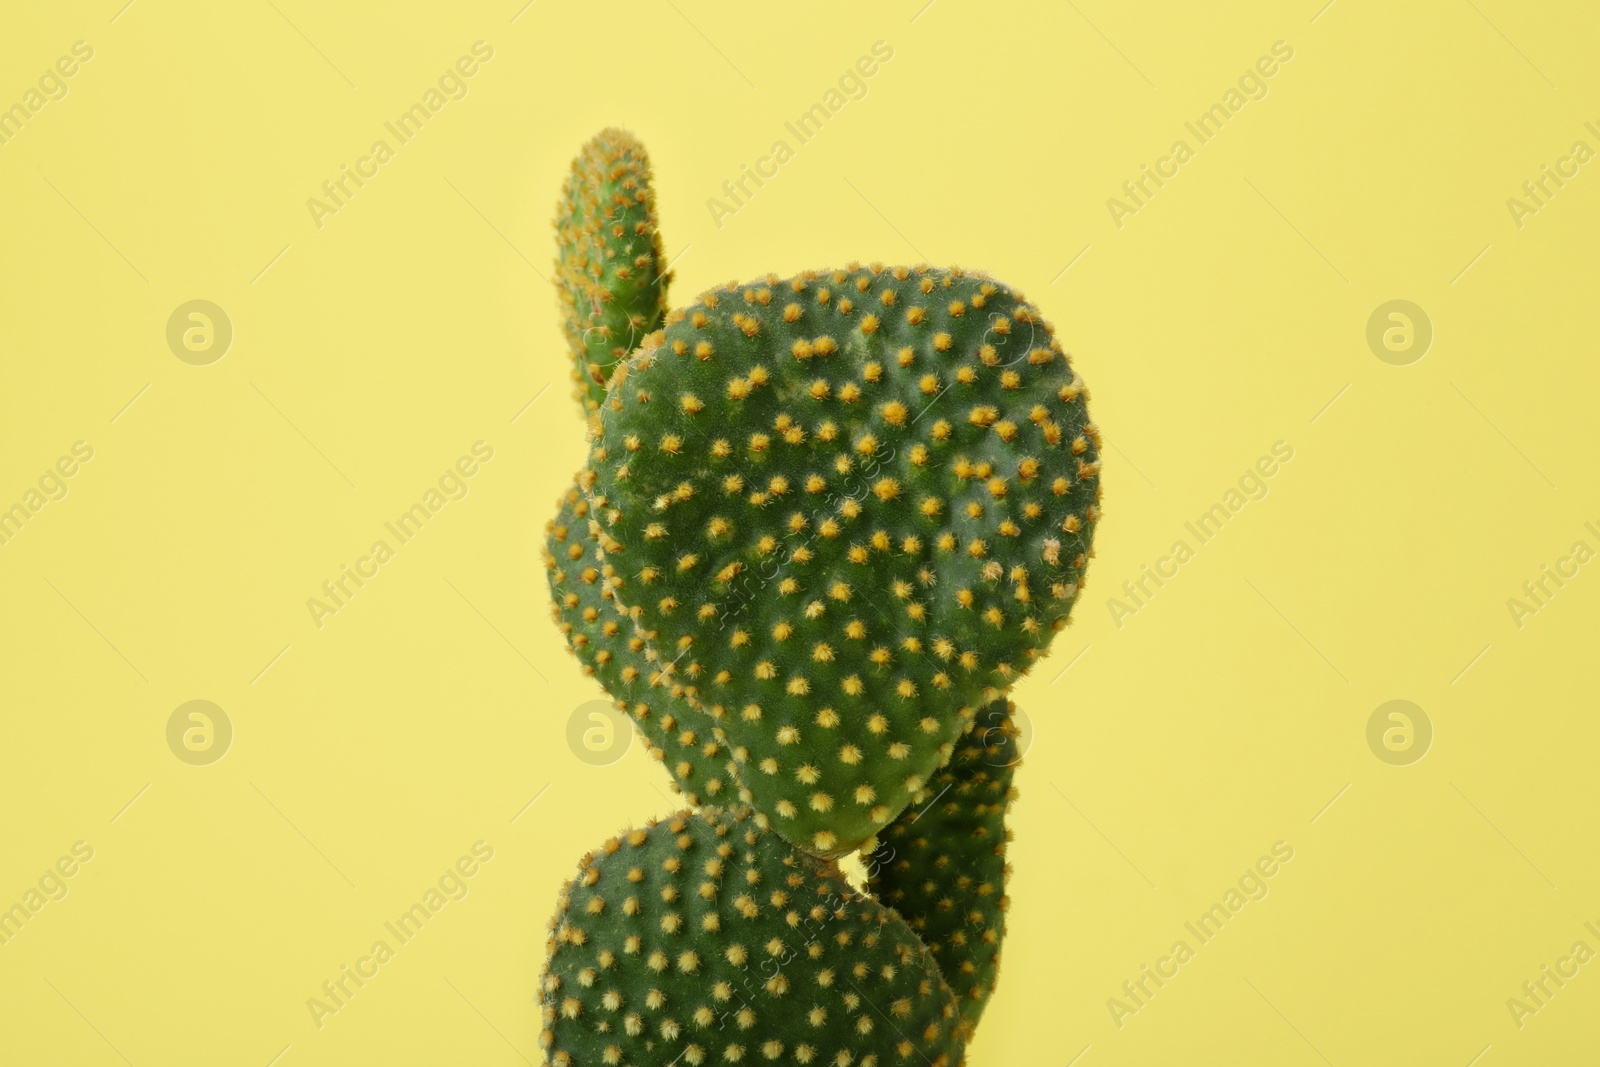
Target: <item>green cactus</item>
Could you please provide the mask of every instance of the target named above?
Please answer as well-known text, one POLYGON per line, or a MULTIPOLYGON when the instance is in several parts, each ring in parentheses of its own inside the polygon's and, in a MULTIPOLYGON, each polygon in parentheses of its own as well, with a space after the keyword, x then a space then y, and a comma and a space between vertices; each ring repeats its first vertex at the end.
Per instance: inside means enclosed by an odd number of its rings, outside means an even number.
POLYGON ((594 561, 588 526, 589 505, 577 486, 583 479, 581 472, 562 500, 557 516, 547 523, 545 561, 552 600, 552 616, 588 675, 593 676, 631 717, 652 756, 666 765, 677 788, 692 805, 730 801, 736 793, 724 768, 730 759, 725 745, 711 737, 711 724, 674 694, 668 685, 655 685, 660 667, 652 662, 646 635, 616 609, 604 588, 599 564, 594 561))
POLYGON ((574 359, 574 396, 586 413, 593 411, 605 394, 605 386, 613 370, 646 335, 658 328, 666 308, 669 278, 655 214, 655 200, 649 158, 642 144, 627 131, 607 128, 587 143, 572 165, 557 211, 557 286, 567 343, 574 359))
POLYGON ((629 714, 694 810, 612 839, 584 860, 559 897, 541 990, 541 1041, 554 1067, 780 1062, 839 1067, 958 1067, 997 981, 1008 902, 1007 818, 1020 751, 1009 691, 1046 651, 1081 589, 1099 513, 1099 436, 1086 411, 1087 393, 1050 325, 1021 296, 980 273, 875 264, 727 286, 669 314, 647 157, 632 136, 607 129, 575 160, 558 220, 561 294, 580 404, 589 416, 591 455, 546 527, 545 556, 555 621, 581 665, 629 714), (834 860, 861 848, 871 897, 854 893, 834 860))
POLYGON ((775 835, 758 828, 747 812, 689 811, 610 840, 580 863, 579 874, 560 893, 541 988, 541 1043, 554 1067, 772 1062, 863 1067, 904 1063, 956 1067, 963 1059, 962 1021, 953 995, 922 942, 892 910, 854 892, 833 864, 797 853, 775 835))
POLYGON ((958 998, 969 1038, 996 986, 1008 899, 1005 893, 1010 868, 1005 856, 1010 837, 1004 818, 1017 793, 1012 784, 1014 768, 1021 762, 1013 705, 996 703, 982 710, 972 732, 963 737, 952 760, 926 787, 926 799, 921 798, 882 833, 879 847, 864 861, 870 875, 868 887, 883 903, 896 909, 928 947, 958 998))
POLYGON ((731 746, 749 804, 788 841, 821 855, 838 855, 861 847, 918 795, 980 708, 1026 674, 1067 618, 1081 584, 1099 511, 1098 435, 1085 410, 1085 390, 1049 324, 1017 294, 982 275, 926 267, 886 269, 877 264, 727 286, 670 315, 614 378, 598 417, 589 489, 613 595, 654 638, 658 655, 731 746))

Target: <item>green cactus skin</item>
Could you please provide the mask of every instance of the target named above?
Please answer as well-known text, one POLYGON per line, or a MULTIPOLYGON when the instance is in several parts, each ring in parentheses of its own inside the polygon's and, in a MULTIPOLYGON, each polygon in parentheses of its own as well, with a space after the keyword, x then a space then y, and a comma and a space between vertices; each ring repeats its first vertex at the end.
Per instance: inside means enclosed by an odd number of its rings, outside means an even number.
POLYGON ((1006 813, 1018 794, 1012 784, 1014 768, 1020 764, 1017 730, 1012 719, 1014 707, 1009 701, 982 708, 972 731, 960 740, 953 760, 928 783, 926 799, 920 799, 882 832, 879 846, 864 862, 870 874, 868 886, 881 902, 896 909, 928 947, 959 1001, 969 1041, 996 986, 1009 899, 1005 893, 1010 867, 1005 855, 1011 835, 1005 824, 1006 813))
POLYGON ((574 396, 586 414, 594 411, 603 398, 610 373, 645 336, 658 328, 667 307, 668 274, 657 222, 650 163, 643 145, 627 131, 608 128, 591 139, 573 162, 555 218, 558 250, 556 287, 560 301, 565 335, 574 360, 574 396))
POLYGON ((590 496, 605 580, 619 603, 649 632, 663 661, 730 744, 745 790, 740 798, 790 842, 821 855, 840 855, 863 845, 917 796, 982 705, 1012 686, 1043 654, 1078 596, 1099 512, 1099 437, 1085 410, 1086 391, 1049 324, 1017 294, 984 276, 926 267, 885 269, 877 264, 727 286, 670 315, 614 378, 592 433, 590 496))
POLYGON ((852 891, 834 864, 806 856, 757 826, 749 813, 709 809, 681 814, 610 840, 582 861, 578 875, 560 893, 541 989, 542 1044, 553 1067, 658 1067, 780 1062, 825 1067, 959 1067, 963 1060, 962 1020, 954 997, 922 942, 893 911, 852 891))
POLYGON ((557 516, 546 524, 545 562, 552 600, 552 616, 588 676, 594 677, 632 718, 652 757, 662 762, 673 776, 675 788, 693 805, 731 800, 735 793, 734 781, 724 770, 730 759, 726 746, 711 736, 711 722, 673 693, 669 685, 651 685, 660 675, 644 634, 614 606, 604 588, 589 539, 588 502, 576 486, 582 473, 563 498, 557 516))

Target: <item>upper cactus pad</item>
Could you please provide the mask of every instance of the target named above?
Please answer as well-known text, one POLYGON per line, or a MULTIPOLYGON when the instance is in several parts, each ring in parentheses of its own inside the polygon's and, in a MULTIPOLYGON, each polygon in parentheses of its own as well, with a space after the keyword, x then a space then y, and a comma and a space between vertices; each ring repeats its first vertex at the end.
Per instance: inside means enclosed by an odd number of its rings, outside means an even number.
POLYGON ((627 131, 608 128, 589 141, 573 162, 556 216, 558 254, 556 287, 562 307, 564 331, 574 360, 575 397, 586 412, 592 412, 601 400, 612 371, 644 337, 659 326, 667 305, 668 275, 655 213, 655 199, 648 156, 642 144, 627 131))
POLYGON ((851 851, 893 819, 926 784, 978 708, 1013 684, 1045 650, 1080 590, 1098 512, 1098 436, 1085 411, 1086 391, 1049 324, 1017 294, 985 276, 925 267, 885 269, 877 265, 727 286, 673 313, 616 377, 599 414, 588 485, 611 591, 654 638, 660 657, 730 741, 750 803, 788 840, 824 855, 851 851))
POLYGON ((799 854, 748 816, 709 809, 699 814, 683 813, 611 840, 580 863, 580 874, 561 891, 542 989, 542 1043, 554 1067, 754 1064, 776 1062, 830 1067, 907 1064, 956 1067, 962 1060, 961 1020, 955 999, 925 947, 897 915, 870 898, 855 895, 834 865, 799 854))

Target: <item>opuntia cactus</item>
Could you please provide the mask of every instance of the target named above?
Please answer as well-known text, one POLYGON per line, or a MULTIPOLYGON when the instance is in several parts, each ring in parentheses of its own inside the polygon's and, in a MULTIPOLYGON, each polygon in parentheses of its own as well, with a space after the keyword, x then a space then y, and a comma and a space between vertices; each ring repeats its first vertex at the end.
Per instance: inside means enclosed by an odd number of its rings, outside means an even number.
POLYGON ((1021 761, 1013 718, 1014 706, 1008 701, 983 708, 973 729, 959 741, 954 758, 927 784, 926 793, 881 834, 881 842, 865 862, 869 873, 868 888, 884 903, 896 909, 926 944, 958 999, 969 1036, 974 1031, 996 983, 1009 900, 1005 891, 1010 869, 1005 853, 1011 837, 1004 818, 1017 793, 1012 784, 1014 769, 1021 761))
POLYGON ((1050 326, 1034 308, 998 282, 962 271, 872 265, 726 286, 673 313, 616 375, 601 408, 590 464, 596 478, 590 489, 614 596, 656 637, 657 650, 728 739, 757 813, 794 844, 825 855, 852 851, 899 814, 949 754, 979 708, 1015 683, 1043 653, 1077 597, 1098 513, 1098 436, 1085 411, 1084 387, 1050 326))
POLYGON ((895 912, 853 890, 833 864, 800 854, 743 812, 686 812, 611 839, 581 862, 578 876, 562 890, 554 919, 542 992, 542 1043, 555 1067, 768 1062, 828 1065, 917 1064, 952 1067, 962 1061, 961 1018, 955 998, 923 944, 895 912))
POLYGON ((574 397, 587 413, 598 405, 612 371, 645 336, 658 327, 666 309, 669 278, 657 224, 650 163, 643 145, 627 131, 608 128, 589 141, 572 164, 555 220, 558 251, 556 287, 562 308, 565 336, 574 361, 574 397))
POLYGON ((997 980, 1008 902, 1007 817, 1020 753, 1010 690, 1046 652, 1080 592, 1099 514, 1099 436, 1086 411, 1087 392, 1050 325, 1021 295, 981 273, 873 264, 728 285, 664 315, 666 283, 645 151, 628 133, 605 130, 575 162, 560 212, 560 290, 591 453, 546 529, 545 552, 554 618, 581 666, 623 707, 694 808, 605 842, 560 893, 543 981, 541 1042, 555 1067, 791 1061, 820 1067, 959 1066, 997 980), (870 896, 852 889, 836 860, 860 848, 870 896))

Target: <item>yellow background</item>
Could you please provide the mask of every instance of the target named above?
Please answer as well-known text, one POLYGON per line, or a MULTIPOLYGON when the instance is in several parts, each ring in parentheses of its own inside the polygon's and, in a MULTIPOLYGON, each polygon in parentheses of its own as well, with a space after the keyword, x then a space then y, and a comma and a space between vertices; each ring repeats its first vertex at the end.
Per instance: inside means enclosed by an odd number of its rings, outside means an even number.
POLYGON ((0 103, 18 99, 78 39, 96 54, 1 152, 0 503, 8 507, 80 439, 95 455, 0 553, 4 645, 1 907, 18 900, 80 839, 95 855, 0 953, 0 1062, 16 1065, 538 1063, 535 985, 556 889, 581 854, 621 827, 671 810, 666 777, 637 746, 609 767, 580 763, 564 740, 571 710, 594 697, 549 622, 540 530, 584 452, 551 290, 552 210, 569 158, 605 124, 628 125, 650 146, 679 303, 712 283, 871 259, 979 267, 1022 289, 1057 324, 1086 379, 1106 441, 1106 517, 1076 622, 1016 696, 1035 726, 1015 808, 1011 927, 1000 988, 971 1051, 972 1064, 1577 1065, 1600 1041, 1600 963, 1591 962, 1519 1029, 1505 1002, 1600 923, 1594 670, 1600 566, 1590 563, 1519 629, 1506 602, 1599 523, 1593 326, 1600 163, 1590 163, 1519 229, 1505 203, 1600 121, 1592 5, 1482 0, 1243 2, 1168 11, 1105 2, 768 5, 481 0, 444 4, 78 0, 5 6, 0 103), (316 627, 305 604, 480 439, 495 457, 339 614, 316 627), (320 1030, 305 1003, 480 839, 495 858, 320 1030), (480 39, 495 56, 337 215, 315 226, 305 203, 480 39), (1106 603, 1280 439, 1295 458, 1140 611, 1116 624, 1106 603), (880 39, 895 56, 756 196, 718 227, 705 204, 880 39), (1295 56, 1120 230, 1105 204, 1280 39, 1295 56), (1295 858, 1137 1014, 1114 1023, 1107 1004, 1280 839, 1295 858), (1406 367, 1380 362, 1364 340, 1369 314, 1392 298, 1417 302, 1436 331, 1427 356, 1406 367), (224 307, 236 336, 220 362, 191 367, 166 346, 167 317, 192 298, 224 307), (1424 760, 1391 767, 1367 748, 1367 718, 1391 698, 1415 701, 1436 731, 1424 760), (166 746, 168 716, 193 698, 222 706, 236 733, 221 762, 191 767, 166 746))

